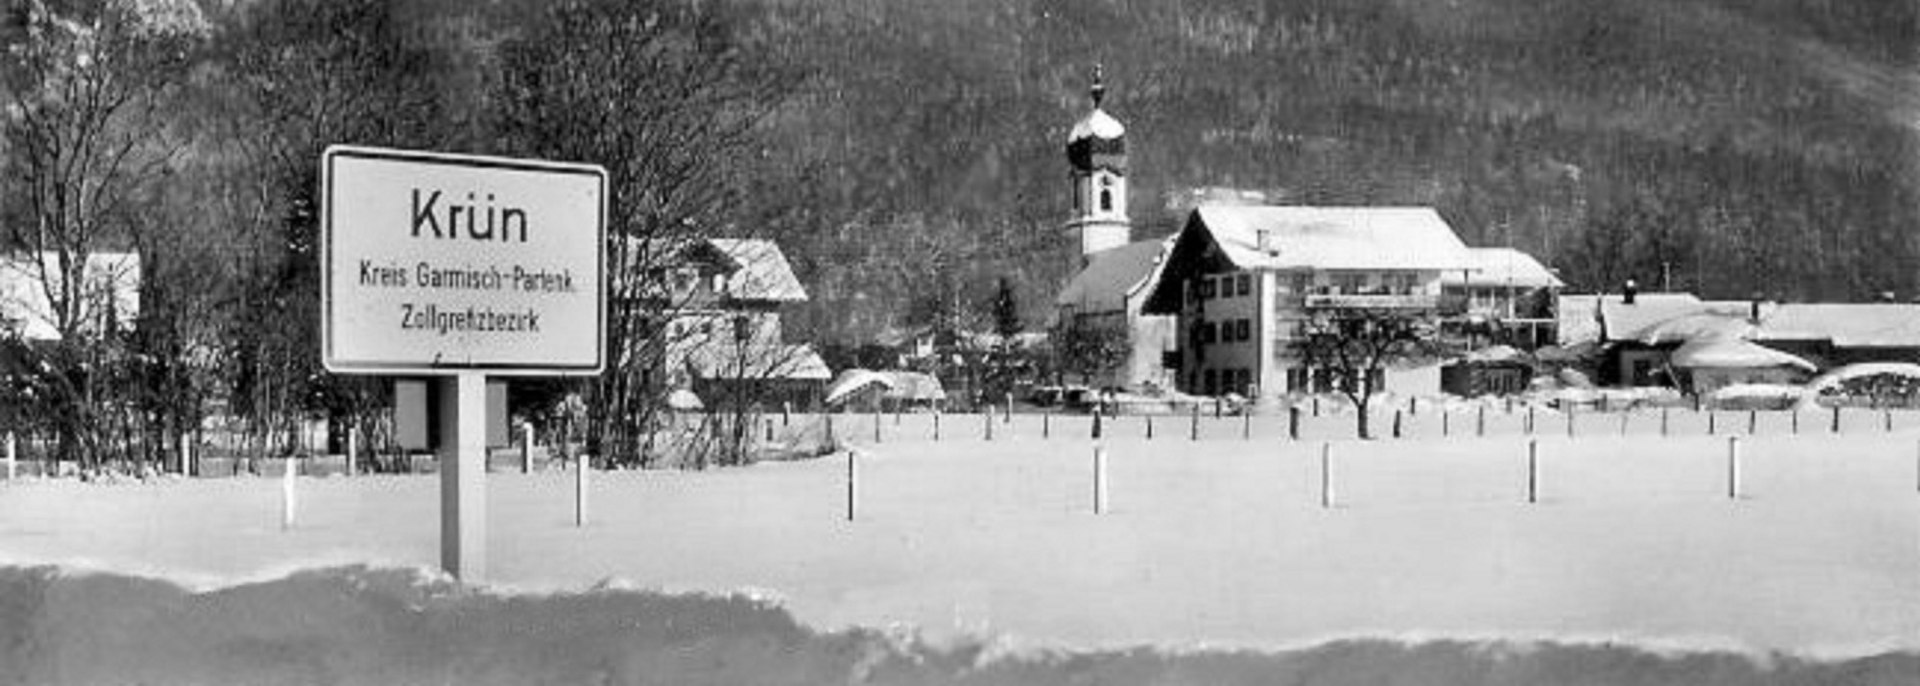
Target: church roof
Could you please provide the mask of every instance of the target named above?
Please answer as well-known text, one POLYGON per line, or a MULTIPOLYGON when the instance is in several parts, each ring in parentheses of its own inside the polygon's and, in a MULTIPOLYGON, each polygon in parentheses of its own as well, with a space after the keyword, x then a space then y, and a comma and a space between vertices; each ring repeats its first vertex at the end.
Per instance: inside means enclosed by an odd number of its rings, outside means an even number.
POLYGON ((1172 249, 1172 238, 1134 242, 1090 255, 1088 265, 1075 275, 1055 299, 1055 306, 1079 308, 1090 311, 1124 310, 1127 300, 1139 297, 1140 292, 1156 274, 1164 256, 1172 249))
POLYGON ((1068 136, 1068 143, 1091 138, 1097 138, 1113 140, 1123 138, 1126 129, 1120 122, 1102 109, 1096 108, 1074 125, 1068 136))

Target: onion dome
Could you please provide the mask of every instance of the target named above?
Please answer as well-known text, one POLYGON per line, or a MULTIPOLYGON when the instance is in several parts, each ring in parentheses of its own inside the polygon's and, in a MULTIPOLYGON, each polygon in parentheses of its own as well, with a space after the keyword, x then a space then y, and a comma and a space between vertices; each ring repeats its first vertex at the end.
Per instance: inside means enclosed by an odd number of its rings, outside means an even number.
POLYGON ((1126 156, 1124 139, 1125 127, 1101 108, 1105 90, 1100 68, 1096 66, 1093 85, 1090 91, 1094 108, 1072 127, 1067 144, 1067 151, 1070 162, 1077 171, 1090 171, 1102 169, 1124 174, 1126 167, 1126 156))

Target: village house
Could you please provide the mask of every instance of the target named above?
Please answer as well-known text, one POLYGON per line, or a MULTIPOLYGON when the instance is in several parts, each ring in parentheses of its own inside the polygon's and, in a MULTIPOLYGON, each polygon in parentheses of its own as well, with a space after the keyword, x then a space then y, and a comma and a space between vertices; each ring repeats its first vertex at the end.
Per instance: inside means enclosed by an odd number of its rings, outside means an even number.
MULTIPOLYGON (((12 337, 32 342, 57 341, 60 336, 53 307, 48 298, 48 283, 42 275, 53 276, 51 286, 60 288, 58 252, 43 252, 35 259, 27 254, 14 255, 0 260, 0 320, 12 337)), ((141 261, 138 254, 125 252, 95 252, 87 256, 84 267, 85 292, 78 296, 80 330, 97 335, 112 329, 130 330, 138 318, 140 305, 141 261)))
POLYGON ((777 244, 767 239, 694 239, 659 248, 649 261, 657 265, 647 282, 658 286, 640 294, 644 312, 664 312, 664 322, 639 321, 639 331, 654 333, 640 345, 657 346, 651 352, 658 361, 657 369, 645 372, 644 384, 666 392, 687 391, 708 403, 727 398, 751 399, 761 403, 791 402, 801 406, 816 399, 832 374, 810 345, 784 342, 781 321, 781 307, 806 301, 808 296, 777 244))
MULTIPOLYGON (((1332 389, 1327 369, 1313 369, 1293 348, 1305 321, 1312 313, 1345 310, 1396 310, 1437 322, 1442 312, 1442 274, 1474 267, 1470 252, 1450 226, 1430 207, 1203 206, 1191 212, 1142 308, 1146 314, 1178 316, 1181 332, 1179 389, 1205 395, 1236 393, 1255 398, 1276 396, 1279 392, 1323 392, 1332 389)), ((1373 382, 1376 388, 1409 392, 1431 392, 1438 387, 1437 369, 1399 381, 1391 371, 1373 382)))
POLYGON ((1629 285, 1620 294, 1566 295, 1558 298, 1560 346, 1590 349, 1597 358, 1597 382, 1617 386, 1671 386, 1700 395, 1736 383, 1790 384, 1843 365, 1870 362, 1920 362, 1920 303, 1777 303, 1757 300, 1707 301, 1688 293, 1639 293, 1629 285))

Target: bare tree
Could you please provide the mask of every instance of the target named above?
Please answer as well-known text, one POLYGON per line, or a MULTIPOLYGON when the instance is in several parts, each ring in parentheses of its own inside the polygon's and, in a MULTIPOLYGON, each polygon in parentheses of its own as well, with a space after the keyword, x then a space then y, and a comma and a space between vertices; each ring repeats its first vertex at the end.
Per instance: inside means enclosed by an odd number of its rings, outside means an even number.
POLYGON ((541 7, 522 32, 505 40, 496 50, 500 74, 493 93, 502 152, 600 164, 609 171, 609 369, 588 388, 588 448, 601 456, 641 454, 662 398, 652 372, 660 367, 670 315, 681 304, 658 296, 676 258, 687 241, 723 225, 740 206, 748 164, 759 152, 756 128, 778 107, 791 87, 771 62, 752 59, 747 38, 736 34, 735 6, 702 3, 608 0, 571 0, 541 7))
POLYGON ((1437 339, 1433 322, 1428 313, 1415 310, 1376 308, 1338 308, 1312 312, 1301 324, 1302 330, 1293 345, 1294 351, 1316 375, 1352 401, 1357 409, 1357 436, 1371 439, 1368 411, 1372 397, 1380 391, 1386 367, 1392 364, 1411 360, 1437 352, 1437 339))
MULTIPOLYGON (((6 99, 0 105, 0 131, 4 131, 6 239, 44 295, 57 341, 45 347, 27 346, 40 361, 63 453, 95 466, 102 456, 102 440, 127 416, 111 372, 125 353, 116 327, 115 296, 99 297, 103 278, 94 254, 116 246, 124 250, 145 227, 137 215, 142 200, 170 163, 179 143, 165 134, 163 109, 178 84, 192 50, 205 35, 207 26, 193 2, 130 2, 110 0, 29 0, 14 6, 0 35, 0 83, 6 99)), ((122 286, 108 282, 109 293, 122 286)))
POLYGON ((1083 383, 1091 384, 1098 377, 1109 373, 1125 361, 1130 352, 1127 330, 1117 317, 1082 316, 1066 315, 1050 336, 1058 373, 1078 375, 1083 383))
POLYGON ((423 43, 401 7, 377 0, 267 0, 236 9, 226 17, 219 48, 221 86, 228 98, 226 144, 217 153, 238 177, 230 191, 232 221, 245 223, 244 241, 230 248, 229 259, 241 266, 232 293, 234 313, 225 336, 231 365, 230 392, 236 410, 251 419, 253 439, 266 449, 292 450, 301 420, 318 411, 354 423, 367 423, 385 396, 385 384, 373 377, 326 375, 319 360, 318 161, 326 146, 339 143, 417 148, 442 147, 455 133, 440 85, 448 70, 444 57, 423 43))

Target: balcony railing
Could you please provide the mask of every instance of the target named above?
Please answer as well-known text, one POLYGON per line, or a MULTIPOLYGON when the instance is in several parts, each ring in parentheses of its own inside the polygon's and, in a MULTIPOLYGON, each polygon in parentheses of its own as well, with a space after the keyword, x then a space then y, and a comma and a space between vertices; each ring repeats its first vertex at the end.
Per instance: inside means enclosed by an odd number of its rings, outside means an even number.
POLYGON ((1307 309, 1393 309, 1416 310, 1444 310, 1449 306, 1464 307, 1464 300, 1440 296, 1421 294, 1311 294, 1303 297, 1302 306, 1307 309))

